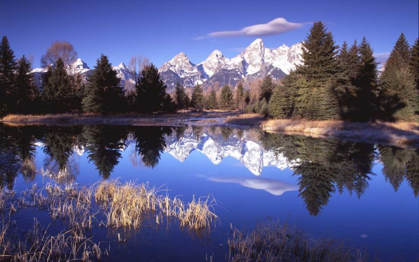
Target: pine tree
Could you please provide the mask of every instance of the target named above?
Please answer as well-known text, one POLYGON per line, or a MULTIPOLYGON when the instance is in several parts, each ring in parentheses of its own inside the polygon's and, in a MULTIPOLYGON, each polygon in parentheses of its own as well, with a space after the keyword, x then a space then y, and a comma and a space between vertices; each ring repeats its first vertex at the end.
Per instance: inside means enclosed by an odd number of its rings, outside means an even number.
POLYGON ((237 108, 238 108, 242 110, 244 107, 244 91, 243 84, 240 82, 237 87, 236 94, 236 104, 237 108))
POLYGON ((340 71, 337 77, 337 84, 336 93, 338 97, 339 113, 341 117, 345 120, 352 120, 356 119, 357 110, 358 106, 356 99, 357 99, 358 88, 355 86, 355 82, 358 76, 359 69, 360 63, 359 64, 358 48, 356 40, 353 45, 348 49, 348 45, 344 42, 341 48, 339 53, 338 58, 339 67, 340 71))
POLYGON ((233 94, 231 91, 230 87, 228 85, 224 85, 221 91, 220 98, 220 107, 224 109, 231 109, 233 106, 233 94))
POLYGON ((357 80, 355 81, 359 91, 358 90, 357 99, 358 109, 356 113, 355 120, 360 121, 368 121, 374 118, 377 105, 375 94, 377 91, 377 64, 374 56, 373 55, 373 51, 370 45, 364 37, 358 49, 359 50, 360 64, 357 80))
POLYGON ((386 62, 386 67, 389 66, 399 67, 406 66, 410 61, 411 54, 410 51, 410 47, 403 33, 402 32, 396 43, 387 61, 386 62))
POLYGON ((119 86, 120 80, 117 76, 117 72, 113 70, 107 56, 101 55, 100 59, 97 60, 97 64, 91 75, 89 76, 85 91, 85 96, 82 101, 83 112, 92 113, 102 113, 104 114, 115 113, 121 110, 123 95, 123 91, 119 86))
POLYGON ((414 76, 411 72, 409 62, 411 62, 410 53, 410 48, 403 34, 401 34, 392 51, 386 64, 385 69, 380 78, 380 87, 378 95, 379 109, 379 117, 384 120, 395 121, 393 120, 413 121, 417 120, 417 116, 415 114, 419 100, 418 93, 415 84, 415 80, 414 76))
POLYGON ((209 109, 214 109, 218 108, 218 105, 217 98, 215 90, 211 90, 211 91, 208 98, 207 107, 209 109))
POLYGON ((273 93, 274 87, 275 89, 275 85, 272 81, 272 79, 268 74, 263 80, 259 88, 260 88, 259 97, 260 95, 259 100, 262 100, 264 97, 266 101, 269 102, 271 97, 273 93))
POLYGON ((204 107, 204 103, 203 90, 201 86, 200 85, 196 85, 193 90, 192 94, 191 105, 194 109, 198 110, 202 110, 204 107))
POLYGON ((38 90, 35 86, 33 82, 33 75, 31 72, 31 64, 29 60, 23 55, 22 58, 18 60, 16 76, 17 100, 16 107, 16 111, 20 113, 28 114, 30 113, 34 113, 35 107, 34 103, 37 98, 39 94, 38 90))
POLYGON ((0 117, 13 112, 16 104, 16 94, 17 92, 15 82, 15 76, 14 72, 16 69, 16 63, 14 53, 10 46, 9 42, 6 36, 3 36, 0 46, 0 117))
POLYGON ((136 86, 137 93, 136 98, 136 107, 135 111, 147 113, 151 113, 164 110, 170 107, 164 103, 170 102, 166 94, 166 86, 161 78, 157 68, 152 64, 151 65, 145 66, 141 73, 136 86))
POLYGON ((287 99, 287 91, 284 85, 278 85, 280 86, 276 87, 269 103, 269 113, 272 117, 280 119, 284 119, 289 117, 289 111, 287 110, 289 105, 287 99))
POLYGON ((338 61, 336 57, 338 51, 331 33, 327 31, 326 26, 321 22, 315 22, 303 44, 302 57, 304 64, 296 68, 296 72, 300 77, 295 93, 295 108, 294 115, 312 120, 322 119, 335 118, 337 109, 336 84, 337 74, 340 70, 338 61))
POLYGON ((263 98, 260 103, 260 108, 259 113, 265 116, 265 117, 269 115, 269 108, 267 100, 264 98, 263 98))
POLYGON ((53 67, 49 69, 50 71, 47 76, 48 77, 43 79, 48 81, 43 83, 43 94, 42 92, 43 100, 45 101, 48 112, 57 113, 62 113, 71 111, 72 100, 74 96, 74 90, 70 87, 68 76, 62 60, 58 59, 53 67))
POLYGON ((412 73, 414 77, 416 86, 416 88, 419 92, 419 38, 417 38, 414 44, 411 49, 411 53, 410 66, 410 70, 412 73))
POLYGON ((245 94, 244 95, 244 101, 246 106, 248 106, 250 103, 250 90, 246 90, 245 94))
POLYGON ((313 26, 310 30, 310 33, 305 41, 303 42, 302 57, 304 64, 297 68, 297 72, 303 74, 308 81, 312 82, 313 87, 320 87, 338 72, 338 66, 336 58, 337 50, 338 47, 336 46, 331 33, 327 31, 325 24, 321 22, 315 22, 313 26))
POLYGON ((189 102, 190 104, 189 98, 186 93, 185 90, 185 88, 178 83, 180 82, 178 82, 175 89, 175 102, 177 106, 177 109, 187 109, 189 106, 189 102))

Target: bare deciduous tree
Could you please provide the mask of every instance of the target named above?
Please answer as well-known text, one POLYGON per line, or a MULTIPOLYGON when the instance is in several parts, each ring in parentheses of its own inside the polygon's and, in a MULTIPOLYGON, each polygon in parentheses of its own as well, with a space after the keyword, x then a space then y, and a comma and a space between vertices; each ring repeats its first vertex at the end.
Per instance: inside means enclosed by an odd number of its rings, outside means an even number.
POLYGON ((137 82, 142 70, 145 68, 143 67, 150 65, 150 60, 146 57, 142 55, 137 55, 139 56, 133 56, 130 60, 128 67, 131 73, 134 77, 135 83, 137 83, 137 82))
POLYGON ((59 57, 63 60, 65 66, 69 65, 75 61, 77 57, 77 53, 74 48, 73 45, 65 41, 57 41, 52 43, 50 47, 48 48, 46 53, 41 57, 41 63, 42 67, 46 67, 56 62, 59 57))

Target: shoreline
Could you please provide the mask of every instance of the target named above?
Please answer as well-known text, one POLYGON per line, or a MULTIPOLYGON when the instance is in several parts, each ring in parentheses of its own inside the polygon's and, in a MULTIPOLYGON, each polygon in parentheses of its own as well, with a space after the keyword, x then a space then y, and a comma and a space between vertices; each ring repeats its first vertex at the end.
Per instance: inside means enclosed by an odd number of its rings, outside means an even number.
POLYGON ((0 123, 12 126, 39 125, 97 125, 101 124, 116 125, 157 126, 209 125, 228 125, 240 127, 258 127, 267 132, 294 135, 302 135, 320 138, 334 137, 334 138, 364 142, 370 142, 384 143, 401 147, 412 146, 419 147, 419 122, 403 122, 395 123, 385 122, 365 123, 349 122, 333 120, 317 121, 283 119, 273 120, 265 120, 263 116, 259 114, 244 114, 239 111, 230 111, 212 110, 199 112, 191 111, 184 111, 176 113, 166 114, 152 114, 154 115, 138 114, 99 115, 91 114, 68 114, 46 115, 9 115, 0 120, 0 123))
POLYGON ((125 114, 109 115, 87 114, 58 114, 36 115, 9 115, 0 120, 0 123, 12 126, 33 125, 78 125, 82 124, 89 125, 97 125, 101 124, 116 125, 127 125, 150 126, 179 126, 193 123, 206 124, 212 124, 216 123, 221 124, 223 119, 238 114, 238 112, 224 111, 203 111, 199 112, 191 111, 184 111, 179 113, 159 114, 137 114, 129 113, 125 114))
POLYGON ((317 138, 326 138, 331 137, 341 139, 363 142, 383 143, 401 147, 411 146, 415 147, 419 147, 419 122, 405 122, 393 123, 387 122, 365 123, 338 121, 334 120, 317 121, 282 119, 274 120, 262 120, 260 115, 251 114, 241 115, 235 117, 227 117, 226 124, 237 125, 259 126, 263 131, 273 133, 281 133, 289 135, 300 135, 309 136, 317 138))

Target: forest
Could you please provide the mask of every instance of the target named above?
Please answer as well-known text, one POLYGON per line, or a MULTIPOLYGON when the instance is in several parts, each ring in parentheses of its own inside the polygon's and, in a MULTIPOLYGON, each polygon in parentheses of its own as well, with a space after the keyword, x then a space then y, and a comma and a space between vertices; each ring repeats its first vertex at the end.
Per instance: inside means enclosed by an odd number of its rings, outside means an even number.
POLYGON ((42 76, 40 87, 36 86, 33 77, 31 61, 26 56, 16 59, 7 37, 3 36, 0 47, 0 117, 12 114, 34 114, 87 113, 100 114, 141 113, 145 114, 171 112, 182 110, 238 110, 263 114, 266 118, 283 119, 331 120, 340 120, 356 122, 391 121, 419 121, 419 39, 411 47, 402 32, 385 64, 379 71, 372 47, 365 37, 359 43, 355 40, 351 46, 345 42, 339 47, 335 42, 332 34, 323 22, 315 22, 303 43, 302 58, 304 63, 282 79, 278 80, 272 79, 269 75, 259 81, 256 88, 249 88, 248 84, 240 82, 237 86, 210 87, 206 88, 197 84, 192 90, 187 90, 179 83, 170 95, 157 69, 152 63, 145 63, 139 70, 135 69, 135 89, 130 92, 125 92, 118 77, 107 56, 102 54, 91 74, 84 81, 79 74, 70 74, 67 69, 70 63, 76 58, 73 46, 66 42, 54 42, 40 61, 47 70, 42 76))

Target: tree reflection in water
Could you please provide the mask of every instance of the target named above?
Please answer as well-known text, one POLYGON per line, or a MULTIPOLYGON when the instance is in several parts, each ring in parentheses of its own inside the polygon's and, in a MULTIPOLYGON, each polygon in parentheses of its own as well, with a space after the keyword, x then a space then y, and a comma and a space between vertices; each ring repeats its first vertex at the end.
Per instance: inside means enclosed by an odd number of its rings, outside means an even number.
MULTIPOLYGON (((89 161, 93 163, 101 176, 106 179, 110 177, 121 157, 121 153, 132 142, 135 146, 129 160, 137 165, 141 163, 146 167, 153 168, 157 166, 164 151, 168 149, 167 138, 172 142, 184 139, 192 139, 194 145, 198 145, 209 136, 216 145, 215 151, 225 152, 224 147, 238 146, 238 152, 246 153, 242 144, 249 140, 262 146, 265 151, 285 158, 289 163, 294 163, 290 166, 298 180, 299 195, 304 201, 307 209, 311 215, 316 216, 328 202, 333 193, 347 191, 360 199, 368 187, 370 179, 374 176, 372 169, 375 159, 383 164, 382 172, 386 179, 393 187, 396 192, 405 179, 417 197, 419 193, 419 149, 415 148, 404 149, 392 146, 377 145, 377 151, 373 144, 362 143, 332 139, 324 139, 292 135, 272 134, 254 130, 246 131, 229 127, 221 127, 183 126, 174 128, 153 126, 146 127, 124 126, 82 126, 48 127, 43 126, 31 127, 12 127, 0 125, 0 187, 12 188, 15 180, 20 172, 27 183, 35 178, 37 169, 34 159, 36 150, 35 142, 43 142, 43 150, 47 156, 43 166, 45 174, 60 183, 72 183, 79 173, 79 161, 74 151, 86 151, 89 161)), ((272 190, 271 181, 265 179, 260 181, 269 192, 273 192, 277 195, 283 191, 284 184, 277 184, 272 190)), ((237 178, 213 178, 222 182, 237 183, 248 186, 250 184, 237 178)), ((179 142, 178 146, 191 146, 179 142)), ((253 159, 243 158, 244 163, 253 159)), ((192 148, 188 148, 185 152, 190 152, 192 148)))

